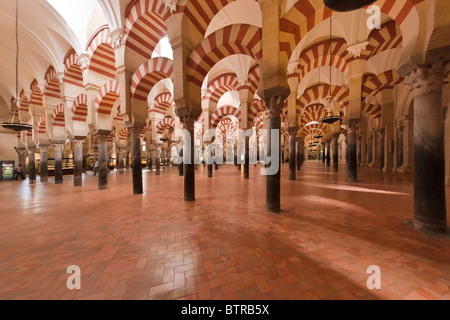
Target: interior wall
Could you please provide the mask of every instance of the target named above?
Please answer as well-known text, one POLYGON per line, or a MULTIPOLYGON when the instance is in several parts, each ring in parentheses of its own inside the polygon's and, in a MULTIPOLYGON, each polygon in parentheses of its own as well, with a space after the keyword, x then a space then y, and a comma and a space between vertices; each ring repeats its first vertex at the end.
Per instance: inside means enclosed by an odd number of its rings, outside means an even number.
POLYGON ((18 157, 17 153, 14 148, 17 144, 17 138, 15 133, 6 133, 0 132, 0 161, 9 161, 13 160, 16 161, 16 165, 17 165, 18 157))

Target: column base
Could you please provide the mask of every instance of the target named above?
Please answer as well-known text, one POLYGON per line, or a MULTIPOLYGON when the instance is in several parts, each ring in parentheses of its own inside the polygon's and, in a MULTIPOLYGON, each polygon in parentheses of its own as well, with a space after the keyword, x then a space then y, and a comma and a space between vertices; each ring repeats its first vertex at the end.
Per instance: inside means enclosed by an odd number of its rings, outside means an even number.
POLYGON ((413 225, 414 227, 420 231, 430 232, 437 233, 446 234, 448 230, 447 226, 446 221, 439 221, 431 220, 415 217, 414 216, 413 225))
POLYGON ((266 210, 269 212, 275 213, 279 213, 281 212, 281 208, 280 205, 276 205, 266 204, 266 210))
POLYGON ((384 167, 383 170, 385 172, 394 172, 394 168, 392 167, 384 167))
POLYGON ((403 166, 399 168, 398 167, 398 172, 401 173, 414 173, 414 166, 412 165, 405 165, 403 166))

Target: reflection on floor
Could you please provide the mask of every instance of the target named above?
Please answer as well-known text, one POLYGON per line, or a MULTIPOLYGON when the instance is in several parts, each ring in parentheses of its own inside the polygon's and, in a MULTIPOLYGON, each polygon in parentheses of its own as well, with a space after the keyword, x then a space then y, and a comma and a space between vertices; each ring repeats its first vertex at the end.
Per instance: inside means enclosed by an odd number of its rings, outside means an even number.
POLYGON ((351 185, 345 181, 345 164, 341 165, 339 175, 317 162, 307 162, 295 181, 288 181, 287 165, 283 166, 282 183, 282 213, 278 215, 265 212, 265 177, 259 176, 259 168, 251 167, 251 179, 246 182, 234 166, 225 166, 214 172, 214 179, 207 179, 207 168, 200 167, 197 173, 197 202, 187 203, 182 201, 183 181, 174 167, 157 175, 144 171, 144 195, 132 196, 131 172, 120 175, 114 171, 109 177, 109 191, 98 191, 96 177, 86 175, 83 188, 74 188, 72 177, 65 177, 64 185, 44 184, 29 185, 28 181, 0 183, 0 252, 0 299, 313 299, 450 299, 450 239, 427 236, 412 229, 404 220, 411 220, 413 214, 412 181, 413 176, 380 172, 374 169, 362 168, 360 173, 361 183, 351 185), (82 271, 81 290, 69 291, 66 286, 66 268, 71 265, 78 265, 82 271), (367 268, 374 264, 381 268, 382 290, 369 290, 366 284, 368 277, 367 268))

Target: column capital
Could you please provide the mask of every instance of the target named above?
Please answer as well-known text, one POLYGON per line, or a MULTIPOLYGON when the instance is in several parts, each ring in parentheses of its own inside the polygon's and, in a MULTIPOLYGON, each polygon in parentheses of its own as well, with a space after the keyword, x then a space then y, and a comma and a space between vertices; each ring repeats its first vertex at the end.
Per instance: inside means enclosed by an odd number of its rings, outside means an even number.
POLYGON ((290 89, 288 88, 277 87, 271 89, 265 90, 259 93, 264 102, 264 104, 267 110, 268 118, 280 117, 281 113, 281 109, 284 107, 284 102, 288 97, 290 93, 290 89))
POLYGON ((379 128, 381 129, 377 129, 376 132, 379 136, 382 136, 385 132, 385 128, 379 128))
POLYGON ((413 93, 415 97, 425 94, 433 92, 442 92, 443 90, 444 80, 450 72, 450 62, 445 63, 439 62, 441 63, 436 63, 431 66, 421 66, 415 69, 407 75, 405 77, 405 83, 413 87, 413 93))
POLYGON ((129 127, 127 128, 130 133, 132 138, 140 138, 142 133, 144 129, 144 127, 138 126, 132 126, 134 127, 129 127))
POLYGON ((106 142, 106 141, 109 137, 111 133, 111 131, 105 130, 98 130, 96 134, 98 141, 102 143, 106 142))
POLYGON ((298 130, 299 132, 299 128, 298 126, 296 127, 289 127, 287 130, 289 134, 290 137, 293 138, 291 137, 295 138, 297 134, 298 130))
POLYGON ((362 52, 366 49, 369 44, 369 42, 368 41, 364 41, 359 43, 358 43, 348 46, 347 51, 352 54, 354 58, 358 58, 361 57, 362 52))
POLYGON ((76 138, 73 140, 71 141, 75 143, 75 148, 82 148, 85 141, 85 139, 76 139, 76 138))
POLYGON ((349 119, 347 125, 349 133, 357 133, 355 132, 359 129, 359 125, 361 121, 361 119, 349 119))
POLYGON ((53 145, 55 151, 63 151, 64 149, 65 144, 60 142, 54 142, 53 145))
POLYGON ((333 141, 334 140, 339 140, 339 138, 341 134, 342 133, 336 133, 332 134, 333 141))
POLYGON ((49 145, 47 144, 43 144, 41 145, 40 143, 39 148, 41 153, 47 153, 48 151, 49 145))

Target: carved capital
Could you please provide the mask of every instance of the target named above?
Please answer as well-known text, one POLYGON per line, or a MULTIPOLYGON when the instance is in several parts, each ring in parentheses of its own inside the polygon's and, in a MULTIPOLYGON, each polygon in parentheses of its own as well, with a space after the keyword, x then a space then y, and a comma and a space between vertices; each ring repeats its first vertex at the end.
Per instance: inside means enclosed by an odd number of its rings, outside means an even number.
POLYGON ((359 129, 359 125, 361 121, 361 119, 350 119, 347 126, 348 128, 348 132, 351 133, 357 133, 355 132, 359 129))
POLYGON ((366 50, 367 46, 369 43, 368 41, 364 41, 350 46, 347 49, 347 51, 353 55, 356 58, 360 57, 363 51, 366 50))
POLYGON ((295 135, 296 136, 299 129, 299 127, 291 127, 287 130, 288 132, 290 137, 294 137, 295 139, 295 135))
POLYGON ((194 125, 196 120, 197 122, 198 116, 195 114, 189 113, 189 114, 181 116, 180 118, 181 122, 185 125, 185 129, 189 131, 195 130, 194 129, 194 125))
POLYGON ((142 133, 144 129, 143 127, 138 127, 134 126, 136 127, 129 127, 128 130, 130 133, 132 138, 136 138, 134 139, 140 138, 142 133))
POLYGON ((76 139, 72 141, 75 143, 75 148, 82 148, 85 141, 83 138, 83 140, 81 139, 76 139))
POLYGON ((62 151, 64 150, 64 146, 66 146, 62 143, 54 143, 53 146, 55 151, 62 151))
POLYGON ((64 79, 65 77, 64 73, 60 72, 56 74, 56 78, 57 78, 59 84, 62 85, 64 83, 64 79))
POLYGON ((122 41, 124 36, 124 32, 122 28, 117 28, 110 34, 113 44, 113 48, 115 49, 119 49, 122 45, 122 41))
POLYGON ((178 0, 163 0, 163 2, 168 9, 169 9, 171 14, 175 13, 177 12, 177 8, 178 0))
POLYGON ((47 153, 48 151, 49 145, 39 145, 40 153, 47 153))
POLYGON ((87 54, 81 54, 78 59, 79 61, 80 67, 82 71, 88 68, 89 64, 89 58, 87 54))
POLYGON ((99 143, 105 143, 110 136, 111 132, 106 130, 99 130, 96 135, 99 143))
POLYGON ((421 66, 414 70, 408 75, 405 78, 405 83, 413 87, 413 92, 415 97, 423 95, 428 93, 435 92, 442 93, 443 89, 444 82, 444 78, 446 78, 449 73, 450 69, 450 63, 442 64, 444 63, 437 63, 430 67, 421 66))

